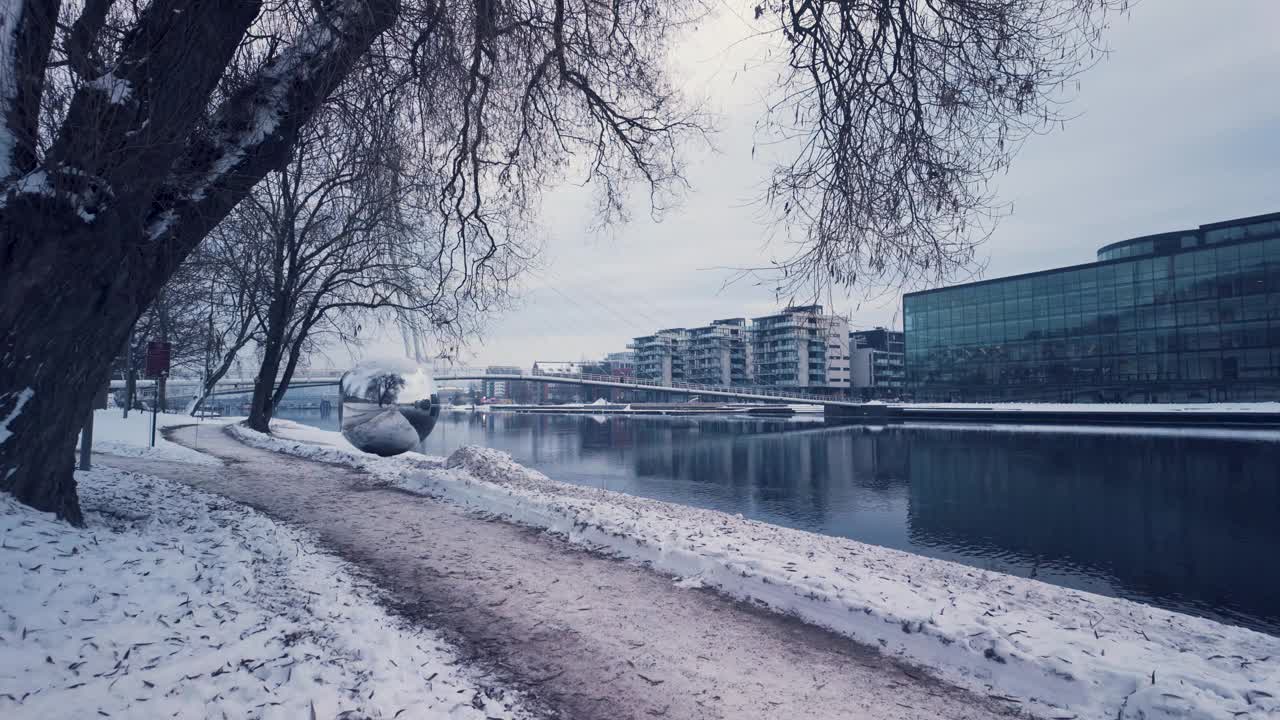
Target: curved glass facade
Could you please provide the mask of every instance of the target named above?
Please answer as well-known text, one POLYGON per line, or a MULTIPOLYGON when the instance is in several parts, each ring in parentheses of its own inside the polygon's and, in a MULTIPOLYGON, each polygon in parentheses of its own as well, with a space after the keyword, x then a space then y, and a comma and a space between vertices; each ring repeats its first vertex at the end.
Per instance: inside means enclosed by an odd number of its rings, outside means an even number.
POLYGON ((1094 263, 904 295, 907 391, 918 400, 994 401, 1011 400, 1131 402, 1280 400, 1280 212, 1107 246, 1098 254, 1109 259, 1094 263))

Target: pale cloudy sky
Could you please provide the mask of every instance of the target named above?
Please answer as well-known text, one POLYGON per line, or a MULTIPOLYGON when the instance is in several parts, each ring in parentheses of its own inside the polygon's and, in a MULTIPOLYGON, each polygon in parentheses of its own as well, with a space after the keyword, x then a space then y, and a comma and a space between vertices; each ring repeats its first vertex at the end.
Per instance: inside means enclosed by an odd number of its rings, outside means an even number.
MULTIPOLYGON (((1107 38, 1113 53, 1082 78, 1080 92, 1070 111, 1080 115, 1061 130, 1029 141, 999 185, 999 197, 1014 209, 979 252, 988 278, 1091 261, 1098 246, 1121 239, 1280 209, 1280 0, 1141 0, 1127 17, 1117 18, 1107 38)), ((745 63, 765 50, 763 40, 742 41, 751 30, 729 1, 723 13, 687 36, 673 61, 690 94, 705 99, 717 115, 716 151, 693 150, 687 173, 692 186, 681 205, 654 223, 642 208, 628 224, 602 235, 592 231, 589 190, 565 186, 546 194, 542 215, 545 249, 538 272, 527 277, 518 308, 492 320, 485 338, 474 343, 468 364, 530 364, 536 360, 577 360, 623 349, 630 338, 664 327, 701 325, 717 318, 766 314, 778 306, 770 287, 744 282, 727 285, 734 267, 760 266, 785 250, 769 243, 770 230, 753 201, 768 169, 761 152, 752 160, 753 130, 771 72, 742 72, 745 63)), ((854 326, 901 325, 899 297, 837 297, 834 309, 851 317, 854 326)), ((398 351, 399 341, 368 347, 365 355, 398 351)))

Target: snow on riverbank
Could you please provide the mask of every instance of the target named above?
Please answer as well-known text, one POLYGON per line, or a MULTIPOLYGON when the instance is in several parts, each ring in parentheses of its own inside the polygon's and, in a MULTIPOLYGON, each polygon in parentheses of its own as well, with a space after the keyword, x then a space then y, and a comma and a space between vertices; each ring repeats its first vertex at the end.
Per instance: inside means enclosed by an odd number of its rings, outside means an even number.
POLYGON ((513 462, 506 453, 474 447, 460 449, 444 462, 417 455, 385 460, 340 447, 337 432, 281 427, 286 441, 237 428, 235 432, 255 445, 360 468, 404 488, 438 496, 518 522, 560 533, 579 544, 612 551, 680 577, 683 586, 703 585, 774 610, 791 614, 880 648, 887 655, 933 669, 942 678, 981 693, 995 695, 1043 717, 1143 719, 1170 718, 1259 718, 1280 716, 1280 638, 1143 605, 846 540, 783 528, 720 513, 557 482, 513 462), (327 439, 329 447, 319 448, 297 440, 327 439))
POLYGON ((1102 413, 1106 412, 1123 413, 1162 413, 1185 414, 1214 413, 1242 414, 1261 413, 1280 413, 1280 402, 1169 403, 998 403, 887 403, 891 406, 910 409, 953 410, 990 410, 1006 412, 1102 413))
POLYGON ((105 717, 122 718, 199 717, 330 719, 347 710, 377 718, 509 718, 521 716, 512 695, 482 687, 458 669, 456 658, 437 635, 407 627, 387 614, 372 600, 375 591, 350 575, 340 561, 314 550, 309 537, 234 503, 175 482, 103 468, 77 474, 88 527, 80 530, 0 496, 0 717, 63 718, 105 717))
POLYGON ((223 418, 197 419, 185 414, 163 413, 156 414, 157 426, 155 447, 149 447, 152 417, 151 412, 131 411, 128 418, 123 418, 120 408, 95 410, 92 444, 93 452, 133 457, 207 465, 221 465, 220 461, 214 457, 171 442, 164 438, 161 430, 171 426, 196 424, 209 427, 211 432, 218 431, 225 424, 240 421, 244 418, 223 418))

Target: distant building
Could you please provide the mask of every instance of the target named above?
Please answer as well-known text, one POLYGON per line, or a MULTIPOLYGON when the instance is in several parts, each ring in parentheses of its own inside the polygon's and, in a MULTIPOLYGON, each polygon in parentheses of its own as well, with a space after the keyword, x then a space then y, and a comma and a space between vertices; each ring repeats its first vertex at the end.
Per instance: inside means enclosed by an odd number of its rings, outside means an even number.
POLYGON ((904 295, 907 388, 918 400, 1007 400, 1152 402, 1280 400, 1280 212, 1117 242, 1099 249, 1096 262, 904 295))
POLYGON ((608 374, 620 377, 634 377, 636 364, 635 355, 633 351, 608 353, 602 363, 608 374))
POLYGON ((581 374, 587 363, 581 362, 555 361, 536 361, 533 365, 533 374, 581 374))
MULTIPOLYGON (((580 386, 568 384, 550 383, 536 383, 538 388, 536 401, 549 403, 578 402, 582 400, 584 394, 580 386)), ((538 361, 533 364, 532 375, 577 375, 583 373, 587 363, 567 361, 538 361)))
POLYGON ((628 346, 635 351, 635 375, 636 379, 653 381, 668 385, 674 381, 686 381, 686 358, 690 333, 685 328, 671 328, 658 331, 652 335, 634 338, 633 343, 628 346))
POLYGON ((753 318, 752 346, 756 385, 790 387, 800 390, 839 393, 850 389, 849 330, 847 320, 838 316, 825 314, 822 305, 788 307, 776 315, 753 318))
MULTIPOLYGON (((512 386, 515 384, 504 380, 484 380, 481 384, 481 393, 483 397, 499 401, 512 400, 512 386)), ((485 370, 486 374, 519 375, 523 372, 520 367, 512 366, 488 366, 485 370)))
POLYGON ((881 327, 870 330, 855 331, 850 333, 850 347, 851 385, 855 395, 860 395, 865 399, 896 397, 902 392, 905 376, 904 368, 905 342, 905 333, 890 330, 881 327))
POLYGON ((751 365, 751 351, 750 330, 744 318, 714 320, 711 325, 689 329, 688 358, 686 365, 688 382, 711 385, 753 385, 753 373, 751 365))

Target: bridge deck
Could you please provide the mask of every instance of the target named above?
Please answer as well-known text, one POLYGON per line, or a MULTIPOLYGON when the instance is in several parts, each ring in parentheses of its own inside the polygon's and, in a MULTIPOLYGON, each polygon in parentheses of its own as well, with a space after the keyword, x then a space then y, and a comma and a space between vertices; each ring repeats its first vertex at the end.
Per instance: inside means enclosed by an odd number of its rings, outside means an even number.
POLYGON ((863 403, 844 399, 834 399, 820 395, 790 391, 785 388, 740 388, 683 383, 675 383, 668 385, 650 381, 620 379, 615 376, 556 374, 529 374, 450 373, 436 376, 436 381, 481 380, 505 382, 522 381, 648 391, 754 401, 777 402, 792 404, 815 404, 857 407, 863 403))

